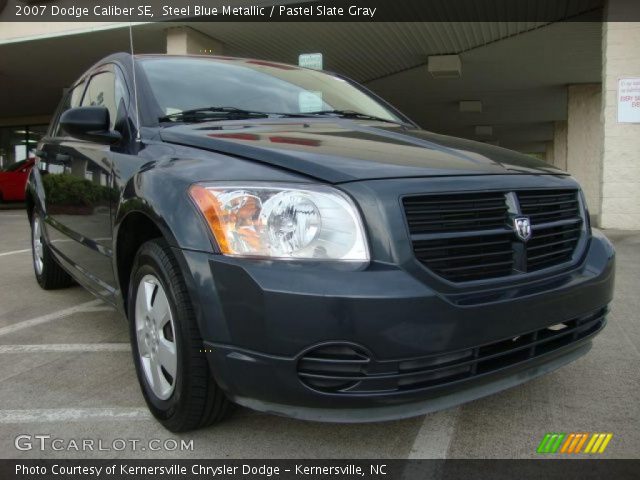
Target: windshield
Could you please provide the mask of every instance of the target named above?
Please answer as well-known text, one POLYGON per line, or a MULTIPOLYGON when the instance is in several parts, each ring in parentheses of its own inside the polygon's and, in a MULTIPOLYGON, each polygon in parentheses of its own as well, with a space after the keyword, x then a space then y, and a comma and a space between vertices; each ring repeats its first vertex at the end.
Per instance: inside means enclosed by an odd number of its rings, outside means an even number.
POLYGON ((139 60, 149 82, 153 94, 161 110, 160 116, 178 114, 184 111, 209 107, 220 107, 233 108, 245 111, 278 114, 303 115, 315 113, 352 112, 393 122, 404 121, 382 104, 344 79, 318 71, 287 65, 254 60, 234 59, 218 59, 186 57, 148 57, 139 60))

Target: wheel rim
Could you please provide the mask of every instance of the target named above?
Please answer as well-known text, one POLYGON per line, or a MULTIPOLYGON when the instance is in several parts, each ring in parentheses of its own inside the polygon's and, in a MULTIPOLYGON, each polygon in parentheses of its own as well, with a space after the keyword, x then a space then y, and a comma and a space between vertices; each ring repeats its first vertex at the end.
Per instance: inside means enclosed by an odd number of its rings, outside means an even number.
POLYGON ((166 293, 158 279, 152 275, 146 275, 140 281, 137 291, 135 311, 135 322, 139 361, 148 384, 155 395, 162 400, 168 399, 174 391, 176 381, 177 363, 177 348, 174 322, 166 293))
POLYGON ((43 253, 43 247, 42 234, 41 221, 39 216, 35 216, 33 226, 33 240, 32 238, 33 248, 34 265, 38 275, 42 274, 44 262, 43 253))

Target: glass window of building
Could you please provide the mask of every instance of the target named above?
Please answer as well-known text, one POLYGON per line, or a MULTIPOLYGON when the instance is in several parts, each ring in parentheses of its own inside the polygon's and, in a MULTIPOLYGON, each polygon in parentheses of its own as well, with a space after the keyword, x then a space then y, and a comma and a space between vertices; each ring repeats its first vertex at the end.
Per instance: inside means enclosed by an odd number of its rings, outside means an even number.
POLYGON ((38 142, 46 133, 47 129, 47 125, 32 125, 28 126, 14 126, 0 127, 0 169, 5 169, 9 167, 14 163, 34 157, 38 142))

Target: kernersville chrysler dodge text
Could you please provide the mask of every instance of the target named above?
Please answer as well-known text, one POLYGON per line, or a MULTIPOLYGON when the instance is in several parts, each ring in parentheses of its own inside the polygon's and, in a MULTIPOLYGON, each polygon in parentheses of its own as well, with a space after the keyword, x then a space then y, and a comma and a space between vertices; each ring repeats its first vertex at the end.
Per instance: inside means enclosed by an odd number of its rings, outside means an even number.
POLYGON ((482 143, 426 132, 373 93, 342 76, 268 61, 206 56, 129 55, 122 53, 101 60, 70 87, 38 149, 37 168, 32 169, 27 188, 27 209, 32 228, 33 263, 38 282, 45 290, 79 283, 128 317, 133 355, 140 384, 150 410, 169 430, 180 431, 206 426, 226 416, 233 402, 258 410, 311 420, 355 422, 403 418, 453 406, 508 388, 567 364, 590 350, 591 340, 604 326, 614 283, 614 251, 608 240, 592 226, 580 186, 568 174, 532 157, 482 143))

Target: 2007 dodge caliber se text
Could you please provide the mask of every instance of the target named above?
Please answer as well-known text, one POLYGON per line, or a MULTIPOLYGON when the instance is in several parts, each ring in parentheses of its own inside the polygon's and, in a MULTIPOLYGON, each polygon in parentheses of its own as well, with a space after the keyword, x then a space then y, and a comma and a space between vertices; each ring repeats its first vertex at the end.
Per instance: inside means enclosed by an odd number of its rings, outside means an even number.
POLYGON ((116 307, 129 319, 133 355, 141 388, 150 410, 169 430, 180 431, 206 426, 224 418, 233 402, 255 409, 310 420, 350 422, 396 419, 445 408, 508 388, 571 362, 588 351, 593 337, 603 328, 614 281, 614 251, 608 240, 592 227, 580 186, 569 175, 533 158, 493 146, 426 132, 371 92, 341 76, 265 61, 218 57, 138 56, 115 54, 96 64, 68 90, 38 151, 38 165, 30 175, 27 196, 36 278, 45 290, 77 282, 116 307))

